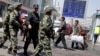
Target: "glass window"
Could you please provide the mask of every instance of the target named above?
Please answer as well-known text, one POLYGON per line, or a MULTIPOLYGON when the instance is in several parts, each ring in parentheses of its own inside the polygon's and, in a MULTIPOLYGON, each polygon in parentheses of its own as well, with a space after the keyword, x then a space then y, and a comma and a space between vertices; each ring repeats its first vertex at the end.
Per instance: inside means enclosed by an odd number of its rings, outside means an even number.
POLYGON ((3 16, 2 12, 3 14, 3 10, 5 10, 5 5, 0 5, 0 16, 3 16))
POLYGON ((28 0, 28 5, 30 8, 30 4, 31 0, 28 0))
POLYGON ((12 1, 18 2, 22 2, 24 0, 14 0, 12 1))
POLYGON ((18 0, 14 0, 12 1, 18 2, 18 0))
POLYGON ((19 2, 23 1, 21 0, 17 1, 19 2))
POLYGON ((30 1, 32 0, 23 0, 23 4, 26 6, 30 7, 30 1))
POLYGON ((31 0, 12 0, 16 2, 20 2, 25 6, 30 7, 30 4, 31 0))

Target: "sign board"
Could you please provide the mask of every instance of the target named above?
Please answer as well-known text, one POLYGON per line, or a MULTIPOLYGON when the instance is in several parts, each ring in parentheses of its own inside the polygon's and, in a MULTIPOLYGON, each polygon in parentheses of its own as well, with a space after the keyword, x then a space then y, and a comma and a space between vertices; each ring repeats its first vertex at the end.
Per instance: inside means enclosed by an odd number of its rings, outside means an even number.
POLYGON ((65 0, 64 3, 63 12, 62 16, 69 17, 80 18, 84 18, 85 10, 86 5, 86 1, 76 0, 65 0))

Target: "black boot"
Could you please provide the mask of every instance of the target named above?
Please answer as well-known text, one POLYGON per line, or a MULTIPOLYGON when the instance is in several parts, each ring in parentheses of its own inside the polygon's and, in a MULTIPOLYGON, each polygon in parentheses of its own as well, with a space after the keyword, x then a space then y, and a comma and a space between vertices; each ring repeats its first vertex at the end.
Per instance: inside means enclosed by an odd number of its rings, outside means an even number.
POLYGON ((12 52, 12 48, 9 48, 8 50, 8 54, 11 54, 12 52))
POLYGON ((58 46, 55 42, 54 45, 56 48, 58 46))
POLYGON ((1 45, 0 43, 0 48, 4 47, 3 46, 3 42, 1 45))
POLYGON ((14 55, 12 56, 16 56, 17 54, 17 50, 13 50, 12 54, 14 55))
POLYGON ((23 54, 26 56, 28 56, 27 52, 25 50, 23 54))
POLYGON ((64 47, 64 49, 69 49, 66 47, 64 47))

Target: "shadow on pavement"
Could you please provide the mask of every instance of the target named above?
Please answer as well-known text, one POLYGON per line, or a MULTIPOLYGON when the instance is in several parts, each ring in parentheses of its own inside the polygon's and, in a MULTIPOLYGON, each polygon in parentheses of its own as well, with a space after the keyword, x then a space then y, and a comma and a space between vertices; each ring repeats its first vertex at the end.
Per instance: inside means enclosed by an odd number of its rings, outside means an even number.
MULTIPOLYGON (((18 56, 26 56, 22 53, 24 52, 20 52, 19 54, 18 52, 18 56)), ((47 55, 44 53, 46 52, 42 52, 38 55, 43 56, 47 55)), ((32 56, 33 54, 33 52, 28 52, 28 56, 32 56)))
MULTIPOLYGON (((20 52, 19 54, 18 52, 18 56, 26 56, 22 53, 24 52, 20 52)), ((33 53, 34 52, 28 52, 28 55, 31 56, 33 53)))
MULTIPOLYGON (((69 50, 74 51, 76 50, 72 48, 68 48, 65 50, 69 50)), ((55 47, 58 48, 62 49, 63 48, 64 50, 64 47, 60 46, 55 47)))
POLYGON ((9 48, 6 46, 1 47, 4 49, 5 49, 9 48))
POLYGON ((22 46, 18 46, 17 49, 19 50, 24 48, 22 46))
POLYGON ((71 48, 67 48, 67 50, 75 51, 75 49, 71 48))
MULTIPOLYGON (((18 48, 17 46, 18 50, 22 49, 24 47, 18 46, 18 48)), ((5 49, 9 48, 6 46, 1 47, 4 49, 5 49)))
POLYGON ((43 56, 47 55, 44 53, 46 52, 42 52, 38 55, 43 56))

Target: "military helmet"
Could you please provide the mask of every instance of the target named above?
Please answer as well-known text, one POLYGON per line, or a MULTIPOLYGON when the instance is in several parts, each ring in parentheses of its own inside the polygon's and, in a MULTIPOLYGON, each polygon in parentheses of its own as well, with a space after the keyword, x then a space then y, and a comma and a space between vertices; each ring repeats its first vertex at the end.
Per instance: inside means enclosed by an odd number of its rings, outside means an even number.
POLYGON ((56 11, 56 10, 54 7, 50 6, 45 6, 44 9, 44 13, 51 11, 49 10, 56 11))
POLYGON ((8 6, 8 10, 14 10, 14 6, 13 5, 9 5, 11 6, 8 6))
POLYGON ((23 5, 21 3, 17 2, 14 4, 14 8, 18 8, 16 7, 23 5))

